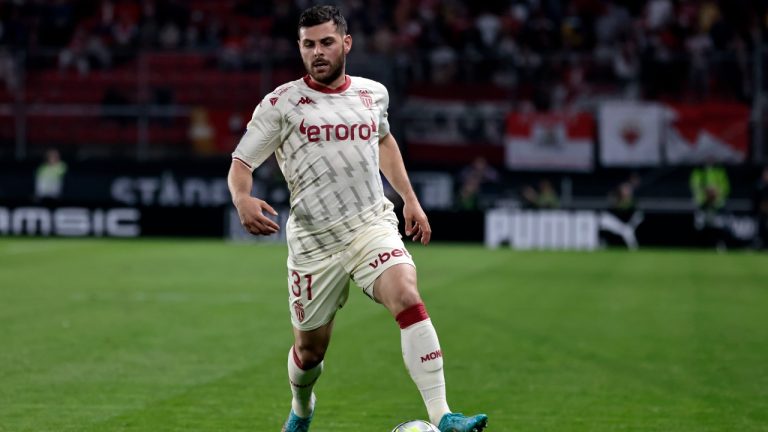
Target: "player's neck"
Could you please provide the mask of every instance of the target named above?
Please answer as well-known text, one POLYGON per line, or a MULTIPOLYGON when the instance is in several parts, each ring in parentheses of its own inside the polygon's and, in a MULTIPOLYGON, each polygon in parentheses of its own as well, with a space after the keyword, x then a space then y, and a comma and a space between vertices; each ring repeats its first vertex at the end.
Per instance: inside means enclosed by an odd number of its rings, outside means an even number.
POLYGON ((305 80, 310 87, 319 90, 329 92, 336 92, 340 90, 347 85, 349 78, 346 74, 342 72, 343 73, 331 83, 327 84, 316 81, 311 75, 307 75, 307 79, 306 77, 305 80))

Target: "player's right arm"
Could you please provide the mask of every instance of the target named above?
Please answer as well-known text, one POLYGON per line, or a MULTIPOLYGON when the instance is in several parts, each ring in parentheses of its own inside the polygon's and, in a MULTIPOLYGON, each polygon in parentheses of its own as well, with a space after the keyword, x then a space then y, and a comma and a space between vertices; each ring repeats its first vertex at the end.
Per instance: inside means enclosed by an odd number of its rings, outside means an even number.
POLYGON ((230 168, 228 176, 228 184, 233 203, 237 210, 241 223, 251 234, 258 235, 269 235, 275 233, 279 230, 279 225, 264 215, 265 211, 277 217, 277 212, 266 202, 250 195, 253 183, 251 170, 238 159, 233 159, 230 168))
POLYGON ((237 209, 241 223, 250 233, 257 235, 269 235, 279 231, 279 225, 264 215, 265 211, 276 216, 277 212, 263 200, 250 196, 253 184, 252 172, 279 147, 282 124, 282 116, 276 104, 279 98, 272 95, 267 96, 255 109, 247 127, 246 131, 232 155, 232 161, 228 176, 228 184, 233 203, 237 209), (265 104, 268 98, 272 99, 265 104))

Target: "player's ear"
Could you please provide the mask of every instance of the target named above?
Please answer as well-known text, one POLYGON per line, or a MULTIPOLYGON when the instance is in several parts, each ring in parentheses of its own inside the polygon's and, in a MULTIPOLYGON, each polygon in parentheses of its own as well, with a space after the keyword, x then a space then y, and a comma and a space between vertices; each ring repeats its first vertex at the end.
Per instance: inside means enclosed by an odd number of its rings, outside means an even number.
POLYGON ((351 51, 352 43, 352 36, 348 34, 344 36, 343 40, 343 44, 344 54, 347 55, 351 51))

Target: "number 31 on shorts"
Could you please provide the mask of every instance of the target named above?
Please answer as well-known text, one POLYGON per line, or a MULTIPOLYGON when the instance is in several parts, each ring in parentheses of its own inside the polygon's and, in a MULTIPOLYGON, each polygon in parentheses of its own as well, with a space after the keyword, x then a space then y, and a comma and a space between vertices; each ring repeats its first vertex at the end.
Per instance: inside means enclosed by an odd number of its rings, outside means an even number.
POLYGON ((295 270, 291 272, 290 277, 292 282, 291 287, 292 294, 297 297, 301 297, 302 292, 302 288, 306 288, 307 292, 307 300, 312 300, 312 274, 301 275, 295 270))

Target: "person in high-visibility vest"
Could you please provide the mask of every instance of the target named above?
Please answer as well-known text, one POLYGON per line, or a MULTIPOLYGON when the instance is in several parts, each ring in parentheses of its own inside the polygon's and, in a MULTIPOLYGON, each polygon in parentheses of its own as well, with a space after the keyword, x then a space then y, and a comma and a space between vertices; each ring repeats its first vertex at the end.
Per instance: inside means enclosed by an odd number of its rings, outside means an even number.
POLYGON ((724 168, 710 164, 705 165, 707 166, 697 168, 692 171, 690 178, 690 188, 695 202, 699 209, 707 211, 717 211, 723 209, 730 191, 730 185, 728 175, 724 168))
POLYGON ((691 174, 689 183, 693 197, 698 209, 695 219, 697 228, 700 232, 702 245, 709 247, 714 246, 720 251, 725 250, 729 239, 729 231, 721 215, 724 209, 730 190, 730 184, 726 170, 721 167, 708 162, 705 166, 694 169, 691 174))

